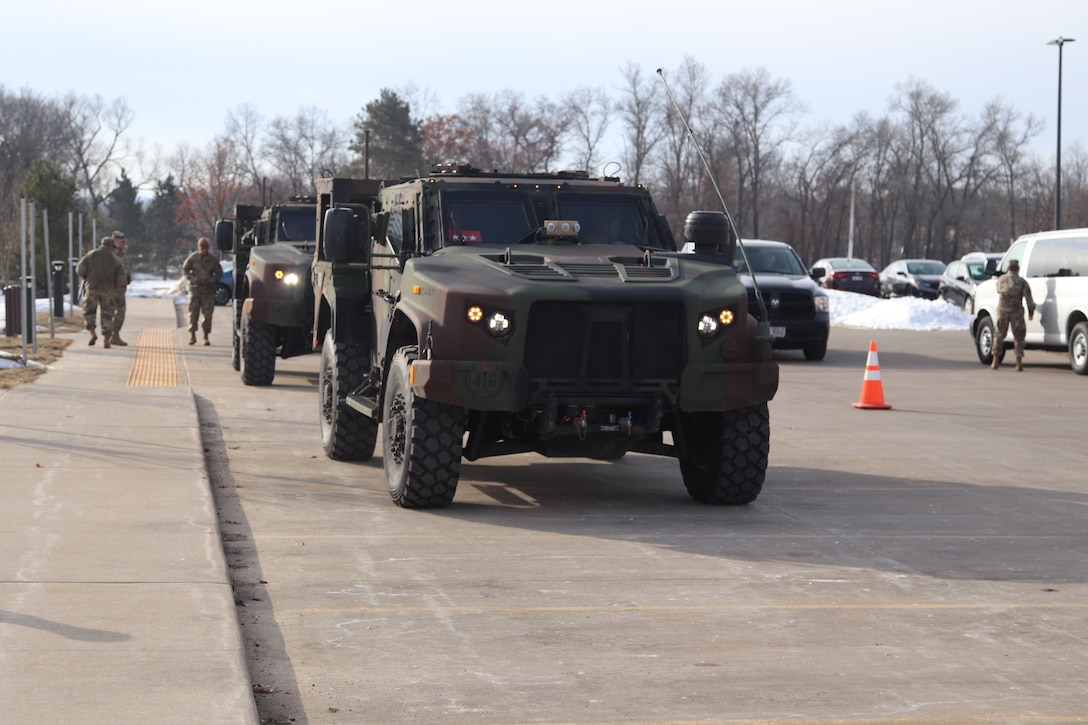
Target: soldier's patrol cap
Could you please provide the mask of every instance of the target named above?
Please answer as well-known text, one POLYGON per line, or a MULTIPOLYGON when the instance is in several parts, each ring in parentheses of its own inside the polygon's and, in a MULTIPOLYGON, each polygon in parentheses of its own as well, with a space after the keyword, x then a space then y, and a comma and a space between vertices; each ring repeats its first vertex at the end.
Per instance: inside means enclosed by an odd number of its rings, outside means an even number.
POLYGON ((115 231, 111 234, 114 239, 118 239, 122 240, 126 239, 126 235, 123 232, 119 231, 115 231))
POLYGON ((111 236, 102 237, 101 244, 107 245, 112 245, 114 240, 115 239, 111 236))
POLYGON ((1019 269, 1020 265, 1018 259, 1011 259, 1008 264, 1008 269, 1019 269))

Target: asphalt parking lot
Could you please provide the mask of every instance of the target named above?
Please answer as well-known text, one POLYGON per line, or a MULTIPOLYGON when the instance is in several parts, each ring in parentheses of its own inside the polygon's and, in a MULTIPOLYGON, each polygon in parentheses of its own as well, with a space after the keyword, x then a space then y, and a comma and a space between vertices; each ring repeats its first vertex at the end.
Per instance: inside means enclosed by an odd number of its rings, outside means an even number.
POLYGON ((270 388, 245 388, 228 366, 229 347, 184 349, 185 373, 195 393, 259 711, 264 722, 359 723, 1055 723, 1088 721, 1088 503, 1082 435, 1088 381, 1070 371, 1064 356, 1028 352, 1025 373, 982 367, 966 332, 896 332, 834 329, 826 361, 811 364, 799 353, 781 353, 782 386, 771 406, 771 464, 762 496, 746 508, 714 508, 689 501, 673 460, 631 455, 615 463, 516 456, 464 464, 457 496, 448 510, 408 511, 394 507, 385 490, 380 458, 357 464, 329 461, 321 454, 316 415, 316 356, 282 361, 270 388), (882 390, 891 410, 856 410, 870 340, 878 343, 882 390))

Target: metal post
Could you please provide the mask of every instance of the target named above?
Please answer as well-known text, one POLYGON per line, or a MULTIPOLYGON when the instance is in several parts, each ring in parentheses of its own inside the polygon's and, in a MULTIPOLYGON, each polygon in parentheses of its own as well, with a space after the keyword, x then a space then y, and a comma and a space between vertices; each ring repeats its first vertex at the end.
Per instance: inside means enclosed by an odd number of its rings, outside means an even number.
POLYGON ((32 200, 29 204, 29 238, 27 247, 29 260, 28 276, 26 282, 26 297, 28 301, 25 307, 26 332, 29 336, 33 353, 38 353, 36 330, 36 277, 35 270, 36 266, 35 253, 36 225, 35 221, 36 215, 36 205, 32 200))
POLYGON ((76 259, 73 255, 73 239, 74 235, 73 220, 73 214, 71 210, 68 214, 68 263, 69 295, 72 308, 74 308, 76 301, 76 289, 74 269, 76 263, 76 259))
MULTIPOLYGON (((56 276, 51 273, 53 266, 51 256, 48 214, 47 208, 42 208, 43 234, 45 256, 45 272, 47 276, 46 282, 47 290, 47 301, 52 301, 54 298, 54 291, 58 288, 53 285, 53 276, 56 276)), ((50 339, 54 338, 55 334, 54 319, 54 314, 48 315, 49 323, 49 331, 50 339)), ((63 301, 61 301, 61 312, 63 307, 63 301)))
POLYGON ((1056 164, 1057 170, 1054 229, 1059 231, 1062 227, 1061 206, 1061 133, 1062 111, 1062 53, 1064 44, 1068 42, 1074 42, 1075 39, 1060 37, 1050 42, 1047 45, 1057 45, 1059 49, 1058 92, 1057 121, 1057 141, 1056 164))
MULTIPOLYGON (((25 197, 21 197, 20 202, 20 236, 21 268, 20 279, 21 285, 25 285, 26 275, 26 201, 25 197)), ((24 365, 26 364, 28 359, 27 352, 27 339, 26 335, 25 324, 22 324, 21 347, 21 358, 24 365)), ((20 307, 25 306, 25 293, 21 288, 20 295, 24 300, 20 307)), ((26 318, 24 313, 20 311, 20 317, 21 323, 25 323, 26 318)))

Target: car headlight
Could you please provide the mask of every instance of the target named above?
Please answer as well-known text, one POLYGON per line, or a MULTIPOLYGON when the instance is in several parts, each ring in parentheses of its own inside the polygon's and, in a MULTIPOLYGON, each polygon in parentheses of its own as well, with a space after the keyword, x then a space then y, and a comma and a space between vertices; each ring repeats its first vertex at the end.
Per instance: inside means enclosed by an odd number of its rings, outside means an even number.
POLYGON ((814 305, 817 312, 829 312, 829 296, 818 295, 814 297, 814 305))

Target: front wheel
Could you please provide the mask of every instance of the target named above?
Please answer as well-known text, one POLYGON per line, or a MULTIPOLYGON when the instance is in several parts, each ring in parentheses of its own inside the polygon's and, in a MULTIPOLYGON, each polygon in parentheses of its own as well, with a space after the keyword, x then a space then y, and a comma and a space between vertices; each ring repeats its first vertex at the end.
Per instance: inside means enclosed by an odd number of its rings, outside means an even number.
POLYGON ((364 383, 369 360, 366 351, 359 346, 336 343, 331 330, 326 332, 321 351, 319 394, 321 435, 322 448, 328 457, 335 460, 369 460, 373 455, 376 443, 378 424, 373 418, 348 408, 346 397, 364 383))
POLYGON ((276 336, 275 328, 271 325, 253 320, 243 313, 241 323, 240 356, 240 371, 243 384, 250 386, 270 386, 275 376, 275 358, 276 336))
POLYGON ((994 327, 992 319, 988 316, 978 322, 975 335, 976 350, 979 361, 986 365, 990 365, 993 361, 994 349, 994 327))
POLYGON ((768 404, 762 404, 716 413, 681 413, 679 425, 683 426, 684 450, 680 457, 680 466, 685 486, 691 498, 702 503, 722 505, 742 505, 754 501, 761 491, 768 465, 770 432, 768 404))
POLYGON ((825 358, 827 350, 827 341, 826 340, 816 343, 811 343, 804 346, 803 351, 806 360, 813 361, 820 361, 825 358))
POLYGON ((1069 346, 1070 364, 1074 372, 1080 375, 1088 374, 1088 323, 1081 322, 1074 326, 1069 339, 1069 346))
POLYGON ((409 346, 396 351, 388 370, 383 399, 383 465, 391 498, 397 505, 406 508, 438 508, 448 506, 454 497, 459 478, 464 428, 464 412, 462 408, 416 397, 410 385, 410 366, 417 357, 417 347, 409 346))
POLYGON ((219 306, 225 306, 229 304, 232 298, 231 287, 221 283, 216 285, 214 297, 215 304, 219 306))

